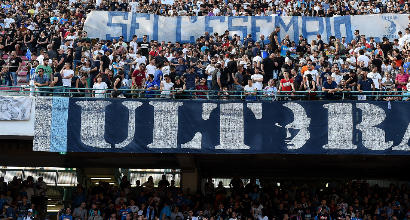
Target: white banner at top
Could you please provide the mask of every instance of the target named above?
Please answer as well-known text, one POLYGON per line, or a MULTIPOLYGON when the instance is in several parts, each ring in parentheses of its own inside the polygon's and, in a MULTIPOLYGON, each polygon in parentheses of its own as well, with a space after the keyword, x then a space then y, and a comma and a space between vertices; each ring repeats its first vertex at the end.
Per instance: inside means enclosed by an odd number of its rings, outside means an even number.
POLYGON ((194 43, 197 38, 204 35, 205 32, 223 34, 225 30, 229 30, 231 35, 237 34, 243 38, 248 34, 252 34, 253 39, 258 41, 261 34, 268 36, 274 29, 277 26, 281 28, 280 35, 281 40, 288 34, 291 40, 298 41, 299 35, 303 35, 310 42, 315 39, 317 34, 321 34, 325 42, 330 36, 334 36, 338 38, 343 37, 349 42, 353 39, 355 30, 359 30, 361 35, 366 35, 366 37, 374 37, 377 43, 385 36, 391 40, 398 38, 397 32, 405 30, 409 23, 409 14, 391 14, 369 15, 339 16, 330 17, 282 16, 191 16, 168 17, 149 14, 145 14, 126 12, 93 11, 87 15, 87 17, 84 28, 88 33, 89 37, 103 39, 103 40, 115 38, 122 36, 127 40, 131 40, 133 35, 137 35, 139 39, 144 35, 148 35, 149 40, 153 39, 158 41, 185 42, 194 43))

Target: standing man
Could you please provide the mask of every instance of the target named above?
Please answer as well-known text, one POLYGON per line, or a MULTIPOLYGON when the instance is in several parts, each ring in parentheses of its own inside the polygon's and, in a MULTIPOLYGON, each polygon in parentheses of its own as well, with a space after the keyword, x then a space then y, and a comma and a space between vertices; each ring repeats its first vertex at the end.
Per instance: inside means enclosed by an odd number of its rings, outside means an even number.
POLYGON ((6 80, 8 81, 7 85, 10 86, 17 86, 17 72, 19 72, 21 68, 22 59, 16 55, 16 51, 12 51, 14 52, 11 52, 11 57, 9 61, 9 69, 6 80))
MULTIPOLYGON (((362 74, 362 81, 361 79, 358 83, 358 91, 361 93, 363 93, 363 91, 373 91, 375 87, 373 80, 367 77, 368 73, 366 71, 362 71, 361 76, 362 74)), ((360 95, 358 98, 358 100, 366 100, 366 94, 372 95, 370 94, 372 93, 365 93, 364 95, 360 95)))
POLYGON ((62 79, 63 86, 65 91, 69 91, 69 88, 71 88, 72 79, 74 76, 74 72, 71 68, 71 64, 72 63, 66 62, 63 67, 61 71, 60 72, 62 79))

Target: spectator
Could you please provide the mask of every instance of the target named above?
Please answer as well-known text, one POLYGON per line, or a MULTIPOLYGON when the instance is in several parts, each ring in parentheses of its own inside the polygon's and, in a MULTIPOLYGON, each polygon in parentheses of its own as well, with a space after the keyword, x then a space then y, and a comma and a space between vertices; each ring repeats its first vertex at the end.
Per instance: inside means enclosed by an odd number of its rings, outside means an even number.
POLYGON ((105 98, 106 96, 105 97, 106 90, 108 87, 106 83, 102 81, 102 76, 100 75, 97 76, 97 81, 93 86, 94 97, 99 98, 105 98))
POLYGON ((323 83, 323 86, 322 91, 326 93, 325 94, 326 99, 330 99, 330 100, 338 98, 337 93, 339 90, 336 83, 331 76, 328 76, 326 82, 323 83))
POLYGON ((64 211, 64 208, 61 212, 63 213, 60 213, 62 214, 58 213, 58 220, 73 220, 73 216, 71 214, 71 208, 66 208, 64 211))
POLYGON ((17 214, 17 220, 23 220, 28 214, 28 210, 31 209, 31 204, 28 202, 27 197, 24 196, 22 200, 18 202, 17 207, 16 216, 17 214))
POLYGON ((248 83, 244 88, 244 93, 246 100, 252 101, 257 99, 257 88, 253 85, 253 81, 252 79, 248 79, 248 83))
POLYGON ((12 51, 14 52, 11 52, 11 57, 9 61, 8 75, 7 76, 6 80, 8 81, 7 85, 12 86, 17 86, 17 73, 20 71, 21 67, 22 60, 21 58, 17 56, 17 52, 16 51, 12 51))
POLYGON ((358 91, 361 93, 363 93, 363 91, 368 92, 362 95, 358 96, 359 100, 366 100, 366 95, 371 95, 371 93, 369 93, 369 91, 374 91, 375 86, 372 79, 367 78, 368 73, 366 71, 362 71, 361 74, 362 78, 363 79, 358 82, 358 91))
POLYGON ((169 75, 166 75, 165 78, 166 79, 162 81, 160 87, 161 93, 161 97, 164 98, 171 98, 172 91, 173 89, 174 83, 171 82, 171 79, 169 75))
POLYGON ((265 95, 266 99, 271 100, 276 100, 276 95, 277 97, 278 90, 275 85, 275 80, 271 79, 270 79, 267 86, 264 89, 264 97, 265 95))
POLYGON ((38 75, 36 76, 34 80, 34 84, 38 89, 41 92, 40 95, 43 96, 47 95, 47 93, 43 93, 49 90, 45 88, 40 88, 43 87, 47 87, 49 85, 50 81, 50 79, 44 74, 44 70, 43 69, 39 69, 38 71, 38 75))
POLYGON ((206 86, 207 80, 204 78, 200 78, 200 82, 199 85, 196 86, 195 90, 199 90, 196 93, 196 97, 200 99, 207 99, 208 95, 208 92, 199 92, 202 91, 207 91, 208 89, 207 84, 206 86))
POLYGON ((284 78, 280 80, 280 84, 279 89, 282 94, 282 91, 284 95, 287 95, 292 94, 288 92, 295 92, 294 83, 293 79, 289 78, 289 72, 284 72, 283 76, 284 78))
POLYGON ((74 94, 75 97, 85 97, 89 92, 85 89, 89 88, 87 80, 86 75, 81 75, 81 77, 76 79, 76 90, 74 94))
POLYGON ((97 209, 93 209, 95 210, 91 210, 93 211, 93 215, 90 215, 88 218, 88 220, 103 220, 103 218, 98 214, 98 210, 97 209))
POLYGON ((410 76, 408 75, 410 74, 405 73, 403 68, 400 68, 400 70, 398 74, 395 79, 395 82, 397 90, 401 91, 406 89, 406 85, 410 76))
POLYGON ((87 218, 87 214, 86 203, 84 202, 82 202, 80 206, 75 208, 73 212, 73 215, 72 215, 74 219, 72 220, 86 220, 87 218))
POLYGON ((119 97, 121 98, 125 98, 123 89, 125 89, 125 87, 123 85, 124 75, 124 71, 120 70, 117 75, 113 79, 113 86, 112 97, 115 98, 119 97))

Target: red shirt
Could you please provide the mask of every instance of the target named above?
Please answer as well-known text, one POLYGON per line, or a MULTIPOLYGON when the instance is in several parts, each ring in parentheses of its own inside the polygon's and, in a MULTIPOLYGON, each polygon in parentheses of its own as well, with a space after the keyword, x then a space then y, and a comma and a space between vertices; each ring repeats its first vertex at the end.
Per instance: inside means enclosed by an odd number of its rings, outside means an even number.
POLYGON ((145 78, 145 71, 135 70, 132 75, 133 79, 135 76, 135 85, 138 87, 142 87, 142 83, 144 78, 145 78))
MULTIPOLYGON (((208 98, 206 97, 207 93, 208 92, 196 92, 196 96, 197 94, 198 98, 204 99, 208 98)), ((197 85, 195 89, 198 90, 208 90, 208 89, 207 85, 197 85)))
POLYGON ((153 50, 149 52, 149 54, 151 57, 155 57, 158 56, 159 53, 157 51, 153 51, 153 50))
POLYGON ((281 79, 280 82, 282 84, 281 91, 292 91, 292 87, 291 84, 293 83, 293 79, 285 80, 287 79, 281 79))
MULTIPOLYGON (((397 74, 395 80, 396 80, 400 83, 404 82, 408 82, 408 78, 410 77, 408 74, 397 74)), ((397 88, 400 88, 405 89, 406 87, 406 85, 399 85, 398 83, 397 88)))

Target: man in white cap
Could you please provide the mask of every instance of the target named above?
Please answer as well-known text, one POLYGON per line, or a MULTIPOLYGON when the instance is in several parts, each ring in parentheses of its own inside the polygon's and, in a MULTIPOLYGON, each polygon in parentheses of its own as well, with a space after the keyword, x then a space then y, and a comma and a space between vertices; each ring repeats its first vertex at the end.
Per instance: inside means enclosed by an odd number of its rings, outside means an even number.
POLYGON ((33 210, 32 209, 28 209, 27 216, 22 219, 25 220, 33 220, 34 218, 33 214, 33 210))

